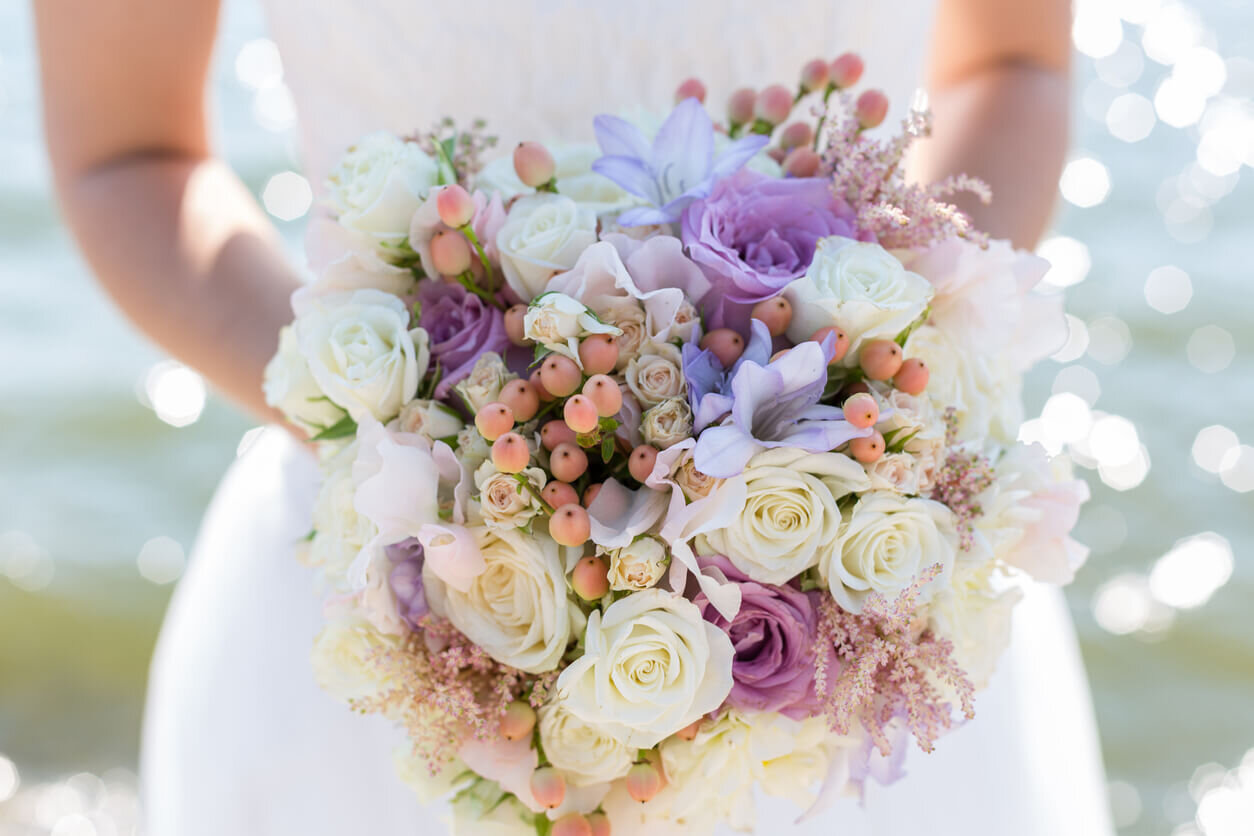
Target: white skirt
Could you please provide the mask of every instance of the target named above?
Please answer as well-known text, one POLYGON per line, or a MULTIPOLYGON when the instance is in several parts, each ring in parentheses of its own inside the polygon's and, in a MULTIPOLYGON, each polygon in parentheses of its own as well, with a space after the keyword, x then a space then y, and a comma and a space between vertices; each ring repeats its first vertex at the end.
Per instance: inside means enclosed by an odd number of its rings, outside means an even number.
MULTIPOLYGON (((153 660, 144 728, 142 775, 148 836, 328 836, 448 833, 445 807, 424 808, 394 773, 392 753, 400 737, 382 718, 358 716, 317 689, 307 661, 321 615, 312 572, 294 560, 292 546, 308 533, 318 473, 312 456, 280 429, 269 428, 229 470, 207 512, 189 568, 173 597, 153 660)), ((804 826, 787 828, 797 810, 782 800, 758 798, 758 832, 865 836, 1112 836, 1102 765, 1087 683, 1070 619, 1059 591, 1037 586, 1015 610, 1014 639, 988 689, 977 696, 977 719, 940 740, 934 753, 909 752, 906 777, 891 787, 870 786, 864 806, 847 799, 804 826)))

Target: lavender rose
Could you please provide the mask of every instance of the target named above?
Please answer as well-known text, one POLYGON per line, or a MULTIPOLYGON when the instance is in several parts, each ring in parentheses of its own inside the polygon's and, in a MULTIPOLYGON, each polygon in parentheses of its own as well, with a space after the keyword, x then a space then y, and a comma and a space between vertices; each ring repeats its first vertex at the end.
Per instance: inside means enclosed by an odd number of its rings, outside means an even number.
POLYGON ((429 335, 431 356, 442 366, 443 374, 435 393, 437 400, 446 397, 452 386, 470 374, 478 357, 487 351, 504 352, 510 347, 504 326, 503 314, 460 286, 436 281, 425 281, 420 286, 418 295, 421 306, 420 323, 429 335))
POLYGON ((717 290, 708 299, 724 298, 727 302, 751 304, 770 297, 804 274, 812 259, 818 239, 833 235, 856 238, 851 208, 831 194, 827 181, 817 178, 778 179, 746 170, 719 182, 709 197, 693 203, 684 211, 681 238, 690 256, 704 271, 717 290))
POLYGON ((818 612, 811 595, 792 587, 757 583, 739 570, 725 556, 700 557, 701 566, 720 569, 728 580, 740 587, 742 601, 740 611, 730 623, 720 615, 702 592, 694 600, 705 619, 728 634, 734 649, 732 669, 733 684, 728 700, 732 706, 744 710, 779 712, 796 719, 807 717, 817 705, 814 681, 816 636, 818 612))
POLYGON ((430 612, 425 596, 422 572, 424 560, 424 552, 421 543, 413 537, 385 547, 385 554, 393 565, 388 579, 390 587, 396 599, 398 616, 412 629, 417 630, 421 619, 430 612))

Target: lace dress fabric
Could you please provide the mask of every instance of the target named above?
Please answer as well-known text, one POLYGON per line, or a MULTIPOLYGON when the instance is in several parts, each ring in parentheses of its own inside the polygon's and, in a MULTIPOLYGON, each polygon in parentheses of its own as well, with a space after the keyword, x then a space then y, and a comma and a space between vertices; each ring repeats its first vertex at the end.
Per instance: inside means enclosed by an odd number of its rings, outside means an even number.
MULTIPOLYGON (((807 0, 785 4, 731 0, 536 0, 418 4, 409 0, 268 0, 270 22, 300 114, 307 170, 316 184, 344 147, 366 131, 384 128, 404 133, 428 127, 442 117, 487 117, 506 149, 519 138, 589 138, 592 115, 640 108, 665 111, 678 81, 692 74, 706 81, 715 104, 737 86, 792 81, 804 60, 855 49, 867 59, 867 83, 885 89, 900 113, 913 94, 927 47, 933 9, 927 0, 884 3, 807 0)), ((293 547, 309 529, 318 471, 312 457, 286 434, 271 428, 234 464, 209 507, 190 567, 172 601, 153 664, 142 754, 148 836, 340 836, 344 834, 447 834, 444 805, 424 807, 394 773, 391 752, 400 739, 384 720, 354 715, 315 686, 307 661, 320 610, 312 574, 293 558, 293 547)), ((1069 617, 1058 592, 1032 591, 1015 613, 1015 641, 977 707, 978 720, 942 739, 933 755, 910 751, 906 778, 890 788, 872 787, 864 806, 847 799, 802 827, 789 827, 797 811, 784 801, 759 798, 757 832, 867 836, 1109 836, 1111 832, 1091 704, 1069 617)))

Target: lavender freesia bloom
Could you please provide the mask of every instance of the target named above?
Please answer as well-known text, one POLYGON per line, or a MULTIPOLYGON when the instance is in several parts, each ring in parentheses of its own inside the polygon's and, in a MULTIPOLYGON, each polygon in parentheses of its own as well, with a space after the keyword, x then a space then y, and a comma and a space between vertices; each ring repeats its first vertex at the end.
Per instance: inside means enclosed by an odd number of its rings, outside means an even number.
POLYGON ((698 433, 717 421, 731 410, 733 402, 730 385, 735 374, 744 363, 752 362, 762 366, 767 365, 772 352, 772 339, 766 326, 759 320, 752 320, 750 324, 750 338, 742 355, 731 369, 724 369, 715 355, 709 349, 700 349, 696 343, 685 343, 682 348, 682 362, 694 419, 694 431, 698 433))
POLYGON ((829 452, 853 438, 871 435, 873 428, 858 429, 844 419, 841 408, 819 404, 827 381, 827 351, 818 342, 803 342, 783 356, 765 365, 752 361, 740 363, 730 383, 732 405, 729 418, 720 426, 706 428, 701 434, 694 449, 694 463, 701 472, 717 478, 728 478, 738 475, 755 453, 767 448, 792 447, 812 452, 829 452))
POLYGON ((424 550, 417 538, 412 537, 397 543, 386 546, 384 552, 393 565, 388 579, 390 587, 396 599, 398 616, 413 630, 419 629, 419 621, 430 612, 426 599, 422 573, 424 558, 424 550))
POLYGON ((600 115, 593 121, 596 137, 604 156, 593 162, 592 169, 631 193, 648 201, 650 206, 633 208, 619 216, 618 223, 623 226, 669 223, 677 221, 688 204, 709 194, 715 180, 732 175, 769 142, 769 137, 754 135, 729 143, 719 155, 715 156, 713 124, 701 103, 692 97, 679 103, 664 122, 650 144, 637 127, 619 117, 600 115))
POLYGON ((452 386, 470 374, 477 360, 484 352, 493 351, 504 354, 510 347, 502 312, 488 305, 459 285, 425 280, 420 286, 418 296, 421 304, 420 325, 429 333, 431 356, 441 364, 443 374, 435 393, 436 398, 445 398, 452 386))

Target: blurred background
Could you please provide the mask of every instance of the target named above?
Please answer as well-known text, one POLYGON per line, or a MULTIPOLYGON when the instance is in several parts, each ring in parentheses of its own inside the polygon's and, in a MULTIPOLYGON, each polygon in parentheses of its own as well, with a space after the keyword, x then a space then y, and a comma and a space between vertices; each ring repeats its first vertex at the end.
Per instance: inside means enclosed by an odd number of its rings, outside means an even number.
MULTIPOLYGON (((1254 46, 1251 0, 1094 0, 1076 4, 1075 148, 1060 182, 1061 211, 1040 252, 1055 264, 1047 282, 1068 292, 1071 332, 1069 343, 1030 377, 1024 436, 1071 455, 1094 490, 1077 532, 1094 554, 1068 593, 1094 690, 1116 819, 1123 835, 1230 836, 1254 834, 1254 341, 1254 46)), ((205 503, 253 427, 207 389, 198 374, 168 359, 132 331, 93 282, 56 213, 41 135, 32 24, 26 3, 0 5, 0 442, 0 835, 110 836, 136 833, 135 769, 147 663, 168 597, 186 562, 205 503)), ((284 232, 295 258, 312 196, 294 153, 294 113, 279 57, 254 0, 227 0, 214 72, 219 146, 284 232)))

